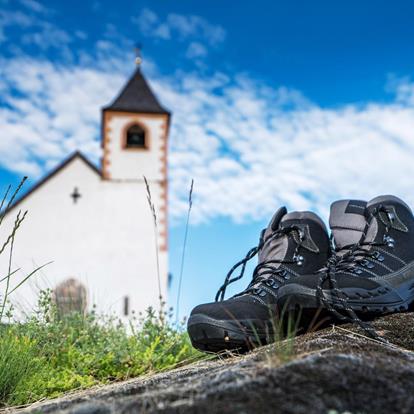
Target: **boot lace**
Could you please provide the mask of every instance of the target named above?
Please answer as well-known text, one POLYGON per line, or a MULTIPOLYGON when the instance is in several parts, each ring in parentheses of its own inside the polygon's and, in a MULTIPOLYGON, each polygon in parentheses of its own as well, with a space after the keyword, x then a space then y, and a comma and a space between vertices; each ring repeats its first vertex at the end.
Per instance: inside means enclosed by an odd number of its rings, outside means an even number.
POLYGON ((384 338, 380 337, 372 325, 368 322, 361 320, 349 304, 344 293, 338 287, 336 273, 342 271, 354 271, 358 265, 369 268, 373 267, 368 257, 378 259, 380 256, 377 251, 372 252, 370 247, 379 246, 383 246, 394 247, 394 239, 388 234, 393 225, 395 215, 382 205, 380 205, 372 211, 359 242, 355 244, 346 245, 339 248, 333 247, 333 255, 329 258, 326 266, 319 270, 320 276, 317 288, 317 297, 324 306, 330 312, 341 321, 354 323, 361 327, 371 338, 383 342, 388 342, 384 338), (388 221, 381 220, 385 226, 385 230, 382 242, 366 242, 365 240, 369 226, 374 217, 378 216, 381 212, 385 213, 388 221), (337 302, 329 301, 326 297, 322 286, 327 280, 331 297, 337 300, 337 302))
POLYGON ((286 270, 280 268, 278 264, 302 264, 304 259, 298 253, 304 239, 304 233, 299 227, 292 225, 277 230, 270 234, 264 239, 265 230, 262 231, 259 244, 248 251, 245 257, 234 265, 227 274, 223 284, 219 289, 215 297, 215 301, 223 301, 227 287, 231 284, 241 279, 244 275, 247 263, 261 250, 266 243, 277 238, 296 232, 298 237, 298 241, 294 238, 296 245, 292 260, 280 260, 276 259, 263 261, 256 266, 253 272, 252 280, 244 291, 234 296, 240 296, 246 293, 252 292, 258 294, 260 289, 257 286, 264 282, 268 282, 269 286, 278 287, 286 278, 287 274, 286 270), (235 276, 232 275, 240 267, 239 273, 235 276))

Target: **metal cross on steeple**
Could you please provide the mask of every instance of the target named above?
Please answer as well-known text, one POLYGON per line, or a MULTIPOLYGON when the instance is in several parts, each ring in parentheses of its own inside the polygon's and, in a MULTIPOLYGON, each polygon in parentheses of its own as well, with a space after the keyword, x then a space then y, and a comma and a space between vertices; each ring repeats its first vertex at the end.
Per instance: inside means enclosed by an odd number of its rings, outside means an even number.
POLYGON ((78 200, 82 195, 79 192, 77 187, 75 187, 72 194, 70 196, 72 197, 74 204, 76 204, 78 200))
POLYGON ((140 43, 136 43, 134 50, 135 50, 135 63, 139 68, 141 64, 143 59, 142 58, 142 44, 140 43))

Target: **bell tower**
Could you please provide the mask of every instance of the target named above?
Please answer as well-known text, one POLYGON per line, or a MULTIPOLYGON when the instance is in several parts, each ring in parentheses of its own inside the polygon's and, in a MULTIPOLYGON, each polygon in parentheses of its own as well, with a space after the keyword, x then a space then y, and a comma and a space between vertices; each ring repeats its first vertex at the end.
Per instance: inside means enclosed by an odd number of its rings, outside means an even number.
POLYGON ((102 109, 102 146, 103 150, 102 165, 102 177, 105 182, 116 184, 136 183, 140 186, 144 186, 143 176, 145 176, 149 183, 153 197, 158 208, 157 214, 160 230, 160 250, 166 250, 167 238, 167 146, 170 118, 170 113, 160 104, 143 75, 140 65, 141 59, 137 59, 137 67, 134 73, 113 102, 102 109))
POLYGON ((102 175, 105 180, 134 180, 141 179, 144 175, 148 180, 165 181, 166 175, 167 141, 170 117, 170 113, 162 107, 153 93, 138 66, 133 75, 121 91, 117 98, 108 106, 103 108, 102 137, 103 156, 102 163, 102 175))

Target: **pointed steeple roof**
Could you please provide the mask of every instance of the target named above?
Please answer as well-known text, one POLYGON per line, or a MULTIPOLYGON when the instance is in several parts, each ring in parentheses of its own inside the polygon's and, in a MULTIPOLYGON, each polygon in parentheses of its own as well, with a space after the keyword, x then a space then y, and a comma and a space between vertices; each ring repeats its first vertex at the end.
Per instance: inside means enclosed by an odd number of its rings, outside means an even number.
POLYGON ((129 112, 150 113, 157 114, 170 114, 158 101, 144 77, 139 66, 133 75, 122 90, 116 99, 108 106, 103 109, 105 110, 109 110, 129 112))

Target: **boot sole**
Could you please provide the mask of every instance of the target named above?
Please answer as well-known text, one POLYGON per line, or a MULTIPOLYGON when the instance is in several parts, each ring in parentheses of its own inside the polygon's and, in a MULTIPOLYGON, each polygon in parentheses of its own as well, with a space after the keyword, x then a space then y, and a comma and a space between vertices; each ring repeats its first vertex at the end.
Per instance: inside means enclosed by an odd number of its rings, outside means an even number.
MULTIPOLYGON (((414 290, 407 286, 393 289, 385 286, 370 291, 358 288, 344 288, 340 291, 346 295, 346 301, 347 305, 357 312, 361 313, 384 314, 407 311, 414 302, 414 290)), ((290 284, 281 288, 279 292, 281 304, 290 310, 299 305, 303 309, 317 309, 324 306, 318 299, 316 289, 309 288, 298 284, 290 284)), ((331 291, 323 290, 324 295, 328 303, 341 307, 341 302, 337 299, 332 297, 331 291)), ((410 285, 414 284, 411 281, 410 285)))
MULTIPOLYGON (((241 352, 245 352, 259 346, 269 343, 271 338, 274 337, 273 330, 269 329, 254 329, 259 321, 250 319, 240 320, 218 320, 202 314, 190 315, 187 328, 190 338, 194 347, 202 351, 213 352, 219 352, 225 350, 236 350, 241 352)), ((263 324, 263 320, 258 323, 263 324)))

